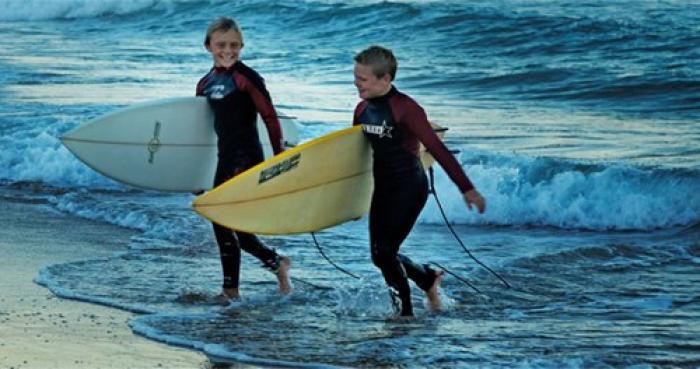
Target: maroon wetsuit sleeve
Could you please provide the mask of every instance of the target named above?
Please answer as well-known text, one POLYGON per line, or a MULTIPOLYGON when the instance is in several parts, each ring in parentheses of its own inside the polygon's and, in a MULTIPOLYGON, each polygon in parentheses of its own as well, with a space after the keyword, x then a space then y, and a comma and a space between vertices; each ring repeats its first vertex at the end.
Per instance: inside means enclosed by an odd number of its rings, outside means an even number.
POLYGON ((266 126, 272 146, 274 155, 284 152, 283 141, 281 126, 275 110, 271 100, 266 97, 257 87, 242 74, 236 73, 235 75, 236 83, 239 89, 248 93, 251 97, 266 126))
POLYGON ((443 168, 462 193, 464 193, 475 188, 460 165, 444 144, 433 130, 427 118, 425 111, 416 103, 408 98, 398 100, 392 105, 399 104, 402 106, 392 106, 392 111, 397 112, 402 115, 397 120, 403 123, 407 130, 417 137, 418 141, 424 145, 428 151, 443 168))
POLYGON ((362 113, 366 107, 367 106, 367 102, 363 100, 356 106, 353 117, 353 122, 352 124, 353 126, 361 124, 359 120, 359 118, 362 113))
POLYGON ((204 87, 206 83, 206 77, 203 77, 197 84, 196 89, 196 91, 195 95, 198 96, 204 96, 204 87))

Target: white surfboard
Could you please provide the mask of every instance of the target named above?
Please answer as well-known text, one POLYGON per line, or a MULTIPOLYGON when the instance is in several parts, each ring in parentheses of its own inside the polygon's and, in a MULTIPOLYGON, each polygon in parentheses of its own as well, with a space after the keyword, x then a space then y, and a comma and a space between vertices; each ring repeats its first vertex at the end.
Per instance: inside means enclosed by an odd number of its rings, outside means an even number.
MULTIPOLYGON (((211 189, 217 162, 217 139, 213 126, 213 113, 204 97, 183 97, 151 101, 124 108, 94 119, 68 132, 60 138, 64 145, 78 158, 92 168, 106 176, 123 183, 142 188, 167 191, 190 192, 211 189)), ((279 118, 286 146, 294 146, 300 141, 292 118, 281 115, 279 118)), ((266 158, 273 156, 267 130, 259 118, 258 131, 266 158)))
MULTIPOLYGON (((214 189, 196 198, 192 205, 195 211, 211 221, 236 230, 260 234, 289 234, 318 231, 363 216, 369 209, 373 187, 372 168, 372 155, 369 143, 363 135, 361 126, 354 126, 318 138, 286 151, 236 176, 214 189)), ((424 168, 429 167, 434 160, 421 145, 421 158, 424 168)), ((434 126, 440 138, 444 135, 444 129, 434 126)))

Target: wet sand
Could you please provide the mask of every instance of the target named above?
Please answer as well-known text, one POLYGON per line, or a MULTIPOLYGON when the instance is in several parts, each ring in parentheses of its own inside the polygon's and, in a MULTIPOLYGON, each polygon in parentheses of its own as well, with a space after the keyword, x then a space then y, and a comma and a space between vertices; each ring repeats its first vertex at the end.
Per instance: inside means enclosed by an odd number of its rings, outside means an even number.
POLYGON ((128 369, 141 368, 212 368, 206 356, 192 350, 164 345, 133 334, 127 322, 135 314, 93 304, 58 298, 47 289, 35 283, 34 279, 42 266, 58 263, 106 256, 123 249, 133 231, 57 213, 45 212, 35 205, 18 203, 0 199, 0 328, 0 368, 28 369, 33 368, 91 368, 128 369))

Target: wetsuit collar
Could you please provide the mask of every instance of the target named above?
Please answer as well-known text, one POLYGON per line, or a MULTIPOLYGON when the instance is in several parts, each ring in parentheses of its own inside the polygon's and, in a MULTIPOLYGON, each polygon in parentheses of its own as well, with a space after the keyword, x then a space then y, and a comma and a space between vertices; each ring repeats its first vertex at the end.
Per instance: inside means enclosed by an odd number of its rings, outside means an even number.
POLYGON ((386 100, 392 96, 398 93, 396 87, 392 84, 391 88, 386 94, 368 99, 368 101, 373 102, 382 102, 386 100))
POLYGON ((217 73, 223 73, 232 71, 237 69, 237 68, 241 62, 239 60, 231 66, 229 67, 219 67, 215 66, 211 69, 213 70, 217 73))

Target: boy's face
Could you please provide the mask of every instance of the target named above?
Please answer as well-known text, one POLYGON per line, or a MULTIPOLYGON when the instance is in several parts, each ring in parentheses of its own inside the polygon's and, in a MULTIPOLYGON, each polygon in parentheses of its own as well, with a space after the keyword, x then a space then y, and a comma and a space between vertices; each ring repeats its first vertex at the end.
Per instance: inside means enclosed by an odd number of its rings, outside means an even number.
POLYGON ((371 66, 358 63, 355 63, 354 72, 354 83, 358 91, 360 98, 365 99, 370 99, 376 97, 382 96, 388 92, 391 88, 391 78, 389 74, 386 74, 379 78, 376 77, 372 71, 371 66))
POLYGON ((243 44, 240 35, 235 31, 230 29, 224 32, 220 31, 216 31, 211 34, 209 46, 207 44, 207 49, 212 55, 214 66, 227 68, 233 66, 238 60, 243 44))

